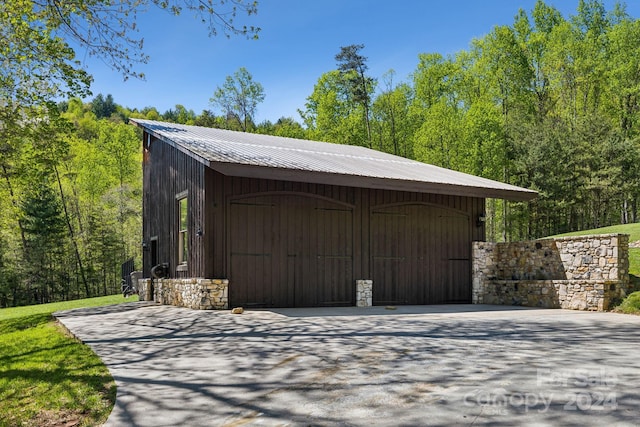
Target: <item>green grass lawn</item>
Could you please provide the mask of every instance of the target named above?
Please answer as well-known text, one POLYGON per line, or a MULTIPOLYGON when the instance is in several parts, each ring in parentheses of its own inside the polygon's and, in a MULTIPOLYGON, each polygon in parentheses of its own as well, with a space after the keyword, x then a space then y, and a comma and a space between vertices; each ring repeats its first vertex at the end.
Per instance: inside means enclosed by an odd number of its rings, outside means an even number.
POLYGON ((137 301, 137 297, 124 298, 120 295, 110 296, 58 303, 12 308, 0 309, 0 426, 90 426, 102 424, 108 416, 115 402, 116 386, 105 365, 89 348, 68 335, 53 319, 52 312, 76 308, 110 305, 130 301, 137 301))
POLYGON ((586 230, 569 233, 562 234, 555 236, 550 237, 578 236, 597 234, 608 234, 615 233, 630 234, 630 242, 632 242, 640 240, 640 223, 635 223, 633 224, 627 224, 610 226, 597 229, 586 230))
MULTIPOLYGON (((552 237, 577 236, 599 234, 621 233, 630 235, 629 242, 640 241, 640 223, 618 225, 563 234, 552 237)), ((629 268, 630 280, 636 289, 640 289, 640 248, 629 248, 629 268)), ((614 310, 626 313, 640 314, 640 291, 631 294, 614 310)))

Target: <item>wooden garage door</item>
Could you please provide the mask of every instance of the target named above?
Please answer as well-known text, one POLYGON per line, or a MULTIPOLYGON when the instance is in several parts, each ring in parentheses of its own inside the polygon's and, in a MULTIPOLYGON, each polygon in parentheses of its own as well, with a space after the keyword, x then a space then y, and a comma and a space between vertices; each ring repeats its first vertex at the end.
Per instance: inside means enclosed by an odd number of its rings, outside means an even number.
POLYGON ((230 277, 229 296, 231 305, 250 307, 296 307, 353 305, 355 298, 353 271, 353 237, 352 208, 325 199, 295 195, 268 195, 232 200, 229 207, 230 219, 229 241, 230 257, 230 277))
POLYGON ((372 209, 371 217, 371 250, 374 287, 373 292, 374 305, 397 304, 432 304, 458 302, 469 302, 471 298, 471 274, 470 270, 471 232, 470 217, 460 212, 423 204, 409 204, 372 209))

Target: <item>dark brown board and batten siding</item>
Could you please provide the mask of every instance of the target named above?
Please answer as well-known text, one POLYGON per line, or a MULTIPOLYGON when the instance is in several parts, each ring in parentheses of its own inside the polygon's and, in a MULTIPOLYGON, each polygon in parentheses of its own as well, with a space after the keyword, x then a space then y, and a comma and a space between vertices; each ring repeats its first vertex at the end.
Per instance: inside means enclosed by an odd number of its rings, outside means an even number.
POLYGON ((143 240, 148 243, 148 252, 157 247, 157 254, 143 256, 143 274, 149 278, 153 257, 158 263, 169 262, 171 277, 204 277, 205 265, 205 240, 196 234, 205 215, 205 166, 199 161, 167 144, 157 140, 144 133, 143 172, 143 240), (177 232, 179 221, 178 201, 176 197, 182 194, 188 198, 188 243, 189 251, 186 271, 177 272, 178 256, 177 232), (153 249, 150 244, 152 240, 156 242, 153 249))
POLYGON ((484 212, 484 199, 442 195, 225 176, 208 168, 207 172, 207 188, 214 190, 207 228, 215 230, 209 277, 224 277, 230 280, 230 300, 233 305, 270 306, 355 305, 355 279, 374 279, 374 300, 376 304, 421 304, 470 301, 470 260, 471 241, 484 239, 484 228, 475 226, 477 217, 484 212), (395 211, 401 212, 409 220, 380 222, 379 215, 395 211), (387 270, 383 260, 394 258, 406 258, 387 270), (395 285, 401 288, 400 293, 391 290, 395 285))
POLYGON ((228 278, 230 305, 277 307, 355 305, 355 279, 374 279, 374 304, 422 304, 469 301, 471 285, 470 259, 471 241, 484 239, 484 228, 476 226, 476 218, 484 212, 484 198, 352 187, 339 185, 227 176, 207 166, 207 162, 168 143, 156 140, 145 133, 145 145, 144 168, 143 236, 146 243, 157 237, 157 258, 146 252, 144 258, 144 275, 149 278, 152 257, 158 262, 169 262, 172 277, 228 278), (187 193, 189 210, 188 227, 189 252, 187 271, 177 271, 177 239, 178 213, 176 195, 187 193))

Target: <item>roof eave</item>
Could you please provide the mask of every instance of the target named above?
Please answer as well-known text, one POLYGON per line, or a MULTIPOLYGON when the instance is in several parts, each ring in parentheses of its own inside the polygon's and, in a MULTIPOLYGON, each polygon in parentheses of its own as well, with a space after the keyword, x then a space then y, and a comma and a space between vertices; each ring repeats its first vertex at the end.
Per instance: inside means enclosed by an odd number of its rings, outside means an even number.
POLYGON ((314 183, 389 190, 454 195, 483 198, 495 198, 513 201, 528 201, 537 197, 537 192, 513 186, 506 186, 514 188, 495 188, 478 185, 478 186, 397 179, 314 171, 237 163, 219 162, 213 161, 191 150, 161 133, 157 132, 134 119, 129 120, 152 136, 166 143, 203 164, 225 175, 278 180, 314 183))
POLYGON ((430 183, 426 182, 341 174, 261 166, 219 162, 209 162, 209 167, 224 175, 277 180, 303 182, 322 184, 401 191, 454 195, 482 198, 495 198, 513 201, 527 201, 537 197, 537 192, 529 190, 521 191, 506 189, 480 187, 441 183, 430 183))
POLYGON ((131 122, 141 129, 155 138, 188 155, 206 166, 210 166, 210 161, 204 157, 199 155, 193 151, 188 149, 183 145, 175 142, 162 134, 151 129, 143 124, 139 123, 134 119, 130 118, 129 121, 131 122))

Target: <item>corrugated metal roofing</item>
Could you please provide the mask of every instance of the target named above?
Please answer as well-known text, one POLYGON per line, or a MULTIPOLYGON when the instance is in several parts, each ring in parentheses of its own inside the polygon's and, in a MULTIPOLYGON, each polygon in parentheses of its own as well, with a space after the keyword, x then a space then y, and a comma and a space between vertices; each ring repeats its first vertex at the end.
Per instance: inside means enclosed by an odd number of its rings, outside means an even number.
POLYGON ((239 175, 251 171, 248 176, 277 179, 288 178, 292 180, 338 184, 350 186, 431 192, 482 197, 494 197, 515 200, 529 200, 538 194, 534 191, 396 156, 362 147, 281 137, 137 119, 130 120, 157 138, 199 159, 212 168, 226 174, 239 175))

